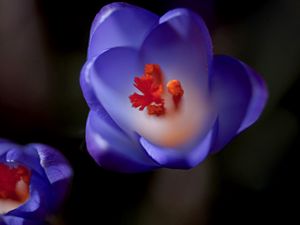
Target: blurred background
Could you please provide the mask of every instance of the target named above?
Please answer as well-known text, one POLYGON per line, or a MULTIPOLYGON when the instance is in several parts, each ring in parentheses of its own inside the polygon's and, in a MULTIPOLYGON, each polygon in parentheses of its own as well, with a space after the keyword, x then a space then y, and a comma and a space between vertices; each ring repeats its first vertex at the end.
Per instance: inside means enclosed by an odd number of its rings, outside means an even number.
POLYGON ((180 7, 191 8, 202 16, 207 23, 213 39, 215 53, 235 56, 253 67, 262 74, 268 85, 270 97, 264 114, 256 124, 241 134, 220 153, 209 157, 204 163, 193 169, 186 171, 164 169, 157 171, 140 174, 121 174, 110 172, 98 167, 86 151, 84 136, 85 122, 88 111, 79 86, 79 74, 86 57, 89 31, 92 20, 101 7, 110 2, 99 0, 80 0, 76 1, 58 0, 0 0, 0 137, 9 139, 22 144, 33 142, 41 142, 54 146, 62 151, 72 164, 75 174, 70 194, 59 213, 48 219, 52 225, 92 224, 119 225, 208 225, 231 224, 271 224, 275 222, 286 224, 296 224, 299 219, 295 205, 299 202, 299 160, 300 134, 299 130, 300 50, 300 0, 197 0, 181 0, 126 1, 146 8, 160 15, 173 8, 180 7))

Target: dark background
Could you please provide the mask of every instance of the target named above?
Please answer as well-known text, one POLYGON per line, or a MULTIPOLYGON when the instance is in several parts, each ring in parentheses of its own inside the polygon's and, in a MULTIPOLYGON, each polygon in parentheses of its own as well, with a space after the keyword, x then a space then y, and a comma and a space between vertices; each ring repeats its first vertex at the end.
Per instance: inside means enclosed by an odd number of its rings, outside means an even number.
POLYGON ((270 97, 264 114, 256 124, 240 135, 220 153, 212 156, 196 168, 186 171, 164 169, 142 174, 120 174, 107 171, 99 167, 87 153, 84 140, 84 130, 88 109, 83 99, 79 85, 79 72, 85 60, 90 25, 96 13, 110 1, 92 0, 67 1, 59 0, 0 0, 0 137, 10 139, 19 143, 42 142, 53 146, 62 151, 72 164, 75 174, 72 188, 65 204, 56 216, 48 219, 54 225, 92 224, 119 225, 197 225, 242 224, 269 224, 280 222, 284 224, 299 224, 297 205, 299 201, 299 142, 300 36, 300 0, 221 0, 177 1, 159 0, 143 2, 139 1, 126 1, 146 8, 160 15, 174 7, 189 7, 204 17, 212 35, 215 53, 232 55, 246 62, 262 74, 268 85, 270 97))

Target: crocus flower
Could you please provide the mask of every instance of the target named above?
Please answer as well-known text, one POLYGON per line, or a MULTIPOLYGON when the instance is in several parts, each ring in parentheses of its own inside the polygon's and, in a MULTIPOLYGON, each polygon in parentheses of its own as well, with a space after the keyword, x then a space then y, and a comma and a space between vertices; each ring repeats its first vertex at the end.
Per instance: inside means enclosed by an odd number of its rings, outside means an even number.
POLYGON ((187 9, 174 9, 160 17, 144 9, 124 3, 113 3, 102 8, 95 18, 91 28, 87 60, 82 70, 80 79, 82 91, 90 109, 86 127, 86 142, 88 151, 98 164, 107 169, 123 172, 140 172, 162 167, 183 169, 192 168, 204 160, 207 156, 220 150, 235 136, 255 122, 261 113, 265 105, 267 97, 266 87, 260 76, 252 69, 242 62, 229 56, 219 55, 213 55, 211 38, 204 22, 199 16, 187 9))
POLYGON ((21 146, 5 140, 0 140, 0 225, 38 225, 45 224, 44 219, 51 213, 58 209, 67 191, 72 175, 72 170, 65 158, 56 150, 48 146, 41 144, 30 144, 25 146, 21 146))

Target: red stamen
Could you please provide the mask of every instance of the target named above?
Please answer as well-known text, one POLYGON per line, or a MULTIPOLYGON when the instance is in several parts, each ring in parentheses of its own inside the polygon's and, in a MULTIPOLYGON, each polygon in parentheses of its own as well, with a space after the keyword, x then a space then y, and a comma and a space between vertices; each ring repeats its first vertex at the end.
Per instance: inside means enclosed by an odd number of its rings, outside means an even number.
POLYGON ((11 167, 11 166, 4 164, 0 164, 0 199, 8 199, 23 202, 27 200, 29 196, 29 187, 31 174, 29 170, 26 167, 22 166, 11 167), (28 189, 23 191, 25 192, 20 193, 17 189, 17 183, 22 180, 26 185, 28 189))

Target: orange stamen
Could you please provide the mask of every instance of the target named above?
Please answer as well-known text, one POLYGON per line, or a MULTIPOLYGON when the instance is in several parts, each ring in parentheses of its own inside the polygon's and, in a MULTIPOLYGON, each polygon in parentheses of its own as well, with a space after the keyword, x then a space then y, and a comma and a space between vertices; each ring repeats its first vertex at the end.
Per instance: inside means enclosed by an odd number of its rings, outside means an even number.
POLYGON ((181 85, 180 81, 176 80, 172 80, 168 82, 167 85, 168 92, 173 96, 173 100, 176 110, 179 107, 180 101, 184 93, 184 91, 181 85))
POLYGON ((11 167, 11 166, 4 164, 0 163, 0 199, 8 199, 21 202, 22 203, 26 201, 28 199, 29 195, 29 187, 31 174, 29 170, 26 167, 22 166, 11 167), (17 188, 17 185, 19 181, 23 181, 26 185, 25 190, 20 192, 17 188))

